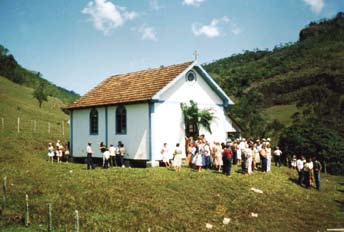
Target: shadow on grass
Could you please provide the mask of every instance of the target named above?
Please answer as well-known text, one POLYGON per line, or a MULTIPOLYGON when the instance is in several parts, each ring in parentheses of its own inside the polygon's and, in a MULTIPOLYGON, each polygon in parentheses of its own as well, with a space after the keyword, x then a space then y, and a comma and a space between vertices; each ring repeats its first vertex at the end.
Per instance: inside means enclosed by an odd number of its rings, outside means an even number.
POLYGON ((293 182, 294 184, 299 185, 298 180, 298 179, 290 177, 289 176, 289 181, 293 182))
POLYGON ((334 200, 335 202, 339 204, 340 208, 340 211, 343 212, 344 212, 344 201, 336 200, 334 200))

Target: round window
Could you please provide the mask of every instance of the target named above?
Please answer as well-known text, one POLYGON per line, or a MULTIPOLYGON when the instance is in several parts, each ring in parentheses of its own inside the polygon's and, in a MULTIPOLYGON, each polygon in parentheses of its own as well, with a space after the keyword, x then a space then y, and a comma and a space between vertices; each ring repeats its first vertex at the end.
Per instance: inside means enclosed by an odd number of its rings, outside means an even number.
POLYGON ((196 76, 194 72, 193 71, 189 71, 186 75, 186 80, 191 82, 196 80, 196 76))

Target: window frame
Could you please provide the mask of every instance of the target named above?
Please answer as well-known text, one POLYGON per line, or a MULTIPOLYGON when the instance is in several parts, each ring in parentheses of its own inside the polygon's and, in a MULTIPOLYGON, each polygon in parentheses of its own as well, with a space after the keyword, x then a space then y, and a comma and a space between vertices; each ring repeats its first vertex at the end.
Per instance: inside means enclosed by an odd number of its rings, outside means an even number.
POLYGON ((126 135, 127 133, 127 110, 125 106, 123 105, 118 105, 116 109, 116 124, 115 129, 116 135, 126 135), (121 110, 123 112, 118 112, 121 110), (124 126, 124 130, 123 128, 124 126))
POLYGON ((99 114, 97 109, 96 108, 92 108, 90 111, 89 116, 89 134, 92 135, 98 135, 99 133, 99 114), (96 122, 95 120, 94 122, 95 119, 94 119, 96 115, 96 122), (96 123, 96 126, 92 124, 96 123), (95 129, 97 130, 94 130, 95 129))

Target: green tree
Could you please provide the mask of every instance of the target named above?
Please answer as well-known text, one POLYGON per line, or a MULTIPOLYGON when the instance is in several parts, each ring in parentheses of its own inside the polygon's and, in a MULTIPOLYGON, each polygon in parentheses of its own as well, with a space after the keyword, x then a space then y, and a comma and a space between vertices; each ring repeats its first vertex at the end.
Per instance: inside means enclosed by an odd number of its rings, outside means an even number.
POLYGON ((191 100, 190 99, 190 103, 189 107, 186 103, 181 103, 180 105, 184 118, 185 127, 185 131, 187 136, 198 137, 200 128, 205 128, 208 132, 212 133, 211 128, 211 124, 215 117, 213 112, 212 109, 206 109, 200 110, 198 107, 197 103, 191 100))
MULTIPOLYGON (((41 108, 43 101, 47 101, 48 100, 47 98, 48 96, 45 91, 45 85, 41 82, 38 87, 38 89, 37 87, 33 93, 33 95, 38 101, 40 109, 41 108)), ((40 74, 41 73, 36 74, 39 76, 40 74)))

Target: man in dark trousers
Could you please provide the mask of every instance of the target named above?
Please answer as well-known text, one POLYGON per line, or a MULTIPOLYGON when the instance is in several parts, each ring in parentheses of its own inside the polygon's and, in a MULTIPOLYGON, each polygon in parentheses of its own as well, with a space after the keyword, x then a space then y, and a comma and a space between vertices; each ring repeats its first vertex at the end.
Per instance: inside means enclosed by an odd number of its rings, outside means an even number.
POLYGON ((230 176, 231 169, 232 163, 233 152, 232 151, 229 147, 229 145, 226 145, 224 150, 223 153, 224 161, 225 159, 224 168, 225 172, 224 173, 225 175, 230 176))
POLYGON ((320 173, 322 169, 322 166, 319 160, 318 161, 316 157, 313 157, 312 159, 313 163, 313 167, 314 177, 317 191, 318 190, 320 190, 320 173))
POLYGON ((91 142, 89 142, 86 148, 87 160, 87 170, 91 169, 90 168, 91 166, 93 170, 94 169, 94 165, 92 157, 93 152, 91 146, 91 142))

